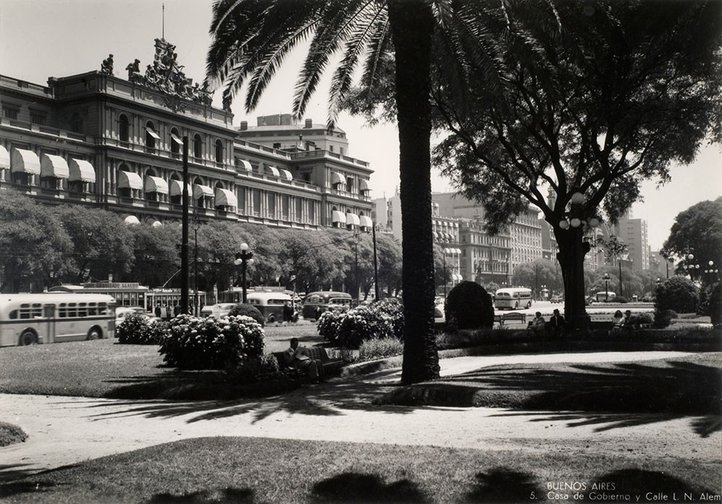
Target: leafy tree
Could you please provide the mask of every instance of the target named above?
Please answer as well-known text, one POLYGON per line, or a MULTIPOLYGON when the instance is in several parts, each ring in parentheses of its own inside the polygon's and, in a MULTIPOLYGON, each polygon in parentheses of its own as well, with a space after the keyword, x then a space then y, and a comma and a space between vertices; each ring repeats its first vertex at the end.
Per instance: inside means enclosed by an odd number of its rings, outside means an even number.
POLYGON ((377 234, 377 248, 378 270, 379 290, 385 287, 388 294, 396 293, 400 289, 402 272, 402 253, 400 244, 393 236, 384 234, 377 234))
MULTIPOLYGON (((168 287, 181 285, 179 276, 174 276, 179 269, 180 259, 178 245, 181 240, 181 228, 175 223, 170 222, 165 225, 157 227, 144 223, 130 227, 129 234, 131 238, 130 243, 134 244, 133 252, 134 256, 133 266, 126 278, 151 287, 160 287, 173 277, 174 282, 168 282, 168 287)), ((126 226, 120 225, 118 230, 121 237, 126 226)))
MULTIPOLYGON (((125 225, 118 214, 108 211, 76 205, 64 205, 55 209, 57 215, 73 243, 73 252, 70 258, 70 266, 67 272, 66 279, 74 283, 80 283, 94 279, 106 279, 112 273, 117 279, 129 271, 134 259, 134 235, 132 231, 137 227, 147 228, 145 225, 136 226, 132 229, 125 225)), ((144 284, 144 277, 130 276, 144 284)))
POLYGON ((699 297, 699 290, 690 279, 680 276, 675 276, 668 279, 658 287, 655 292, 655 310, 662 313, 666 310, 673 310, 680 313, 695 313, 699 297))
POLYGON ((544 285, 551 291, 562 289, 562 284, 560 276, 555 265, 552 261, 541 258, 530 262, 517 265, 512 276, 512 284, 519 286, 524 286, 533 289, 535 296, 539 296, 541 290, 541 286, 544 285))
POLYGON ((716 280, 720 277, 704 275, 704 269, 710 269, 709 261, 713 262, 712 266, 718 269, 722 266, 722 196, 713 201, 703 201, 692 206, 677 215, 669 236, 663 246, 664 254, 679 258, 679 266, 700 265, 700 270, 694 269, 694 277, 700 277, 704 280, 716 280), (692 251, 694 258, 690 260, 686 257, 692 251))
POLYGON ((674 2, 631 2, 599 1, 592 4, 585 2, 533 2, 503 3, 503 9, 475 3, 497 41, 495 61, 503 77, 502 81, 478 72, 470 76, 467 93, 460 94, 447 81, 455 76, 440 65, 433 93, 442 126, 452 131, 434 150, 434 160, 452 176, 467 197, 475 198, 484 206, 488 230, 495 231, 512 221, 530 203, 539 208, 552 228, 559 248, 558 256, 565 284, 565 310, 577 329, 584 326, 583 258, 589 248, 582 241, 585 226, 567 226, 568 211, 585 223, 604 215, 613 222, 639 198, 640 183, 648 178, 668 179, 670 162, 692 162, 700 143, 711 133, 719 141, 722 86, 720 1, 674 2), (556 195, 554 207, 547 204, 545 185, 556 195), (582 193, 583 199, 571 202, 574 193, 582 193))
MULTIPOLYGON (((409 383, 437 377, 439 369, 434 333, 434 297, 431 213, 430 148, 431 117, 430 88, 432 37, 436 27, 450 36, 440 40, 448 55, 473 58, 481 45, 470 35, 479 33, 472 25, 467 4, 443 0, 433 2, 396 0, 328 2, 324 0, 239 2, 235 0, 220 0, 215 5, 211 29, 213 40, 208 56, 209 77, 228 82, 223 97, 231 98, 249 78, 245 109, 252 110, 286 54, 303 39, 313 36, 297 85, 293 107, 294 115, 301 116, 332 53, 343 46, 343 58, 333 77, 330 94, 330 119, 331 123, 350 88, 353 73, 362 54, 366 55, 361 82, 366 89, 373 89, 378 81, 381 58, 392 48, 395 56, 394 95, 399 131, 401 195, 403 222, 403 282, 405 325, 405 338, 402 382, 409 383)), ((447 57, 447 66, 456 59, 447 57)))
POLYGON ((69 235, 52 209, 37 203, 29 197, 7 190, 0 190, 0 281, 0 292, 17 292, 23 290, 39 291, 46 287, 57 284, 72 267, 71 257, 73 249, 73 245, 69 235))

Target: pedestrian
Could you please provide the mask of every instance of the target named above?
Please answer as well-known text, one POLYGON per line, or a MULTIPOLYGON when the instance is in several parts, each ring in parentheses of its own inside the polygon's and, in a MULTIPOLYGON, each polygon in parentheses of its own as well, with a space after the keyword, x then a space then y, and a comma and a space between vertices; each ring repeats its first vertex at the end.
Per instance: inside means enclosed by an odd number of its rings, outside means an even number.
POLYGON ((287 300, 284 304, 282 315, 283 315, 283 319, 284 325, 285 325, 293 321, 293 309, 288 301, 287 300))
POLYGON ((154 313, 156 317, 161 318, 162 312, 160 303, 155 304, 155 308, 154 313))
POLYGON ((560 313, 558 309, 554 309, 553 314, 546 325, 549 331, 553 335, 558 335, 562 333, 564 329, 565 321, 564 317, 560 313))
POLYGON ((176 302, 176 303, 173 310, 174 316, 176 316, 180 315, 181 311, 181 307, 179 302, 176 302))

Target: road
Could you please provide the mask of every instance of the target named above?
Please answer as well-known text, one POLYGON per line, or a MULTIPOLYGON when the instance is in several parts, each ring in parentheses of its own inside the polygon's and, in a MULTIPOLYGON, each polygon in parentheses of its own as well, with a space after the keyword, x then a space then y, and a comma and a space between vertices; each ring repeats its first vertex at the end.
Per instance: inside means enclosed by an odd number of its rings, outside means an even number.
MULTIPOLYGON (((696 418, 641 414, 633 421, 628 414, 607 414, 594 420, 557 411, 528 412, 495 408, 404 407, 372 404, 372 399, 388 390, 388 383, 398 381, 398 369, 371 375, 302 388, 288 394, 265 399, 222 402, 130 401, 69 397, 0 394, 1 420, 21 426, 30 436, 26 442, 0 449, 0 481, 20 472, 33 472, 172 441, 205 436, 240 436, 438 446, 492 450, 508 449, 544 453, 579 449, 592 456, 596 453, 608 455, 617 451, 647 460, 662 456, 702 462, 718 461, 721 437, 719 430, 703 438, 693 429, 696 418)), ((502 363, 527 362, 615 362, 683 356, 678 352, 607 353, 472 357, 441 360, 442 375, 454 374, 502 363)))

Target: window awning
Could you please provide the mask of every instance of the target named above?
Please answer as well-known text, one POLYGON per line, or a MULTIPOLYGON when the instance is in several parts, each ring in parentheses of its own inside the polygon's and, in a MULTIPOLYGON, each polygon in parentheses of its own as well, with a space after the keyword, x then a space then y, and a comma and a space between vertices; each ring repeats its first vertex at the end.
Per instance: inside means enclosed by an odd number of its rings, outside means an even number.
POLYGON ((432 234, 433 234, 434 240, 438 240, 439 238, 439 233, 438 233, 435 231, 433 231, 432 234))
POLYGON ((239 160, 242 168, 243 169, 248 172, 252 172, 253 171, 252 166, 250 162, 246 160, 239 160))
POLYGON ((346 216, 343 212, 336 210, 335 209, 332 213, 332 222, 335 223, 339 222, 340 223, 346 223, 346 216))
POLYGON ((345 184, 345 180, 344 176, 337 172, 332 172, 331 175, 331 185, 341 184, 345 184))
POLYGON ((8 151, 1 145, 0 146, 0 169, 4 168, 5 169, 10 168, 10 156, 8 151))
POLYGON ((143 182, 141 178, 138 174, 132 172, 120 171, 119 176, 118 184, 118 188, 128 188, 138 190, 143 190, 143 182))
POLYGON ((236 195, 232 191, 227 189, 217 188, 215 192, 215 207, 221 206, 236 207, 238 206, 237 199, 236 195))
POLYGON ((130 215, 132 216, 128 216, 124 219, 124 223, 127 225, 139 225, 140 223, 139 219, 137 217, 130 215))
POLYGON ((159 177, 151 176, 146 176, 145 183, 145 192, 154 192, 160 194, 168 194, 169 190, 167 182, 163 179, 159 177))
POLYGON ((23 149, 13 148, 12 150, 11 163, 13 172, 23 172, 29 174, 39 175, 41 171, 40 160, 35 152, 23 149))
POLYGON ((292 173, 288 170, 282 169, 280 169, 281 174, 282 178, 283 178, 288 181, 292 181, 293 179, 292 173))
POLYGON ((346 216, 346 224, 348 225, 352 225, 359 226, 360 224, 360 220, 358 215, 347 211, 346 216))
POLYGON ((194 184, 194 190, 193 195, 194 199, 198 199, 202 197, 213 197, 214 193, 211 187, 199 184, 194 184))
POLYGON ((279 177, 280 175, 278 168, 274 166, 266 166, 266 170, 272 175, 276 177, 279 177))
POLYGON ((173 133, 171 133, 171 137, 174 142, 179 146, 183 146, 183 140, 173 133))
POLYGON ((93 165, 88 161, 71 158, 69 165, 69 181, 79 181, 92 183, 96 183, 96 174, 93 165))
POLYGON ((156 220, 152 223, 152 227, 155 228, 161 227, 163 226, 162 222, 156 220))
POLYGON ((369 191, 368 181, 364 179, 360 179, 359 182, 359 190, 363 192, 364 191, 369 191))
MULTIPOLYGON (((169 190, 171 196, 182 196, 182 181, 174 179, 170 181, 169 190)), ((186 191, 189 196, 193 195, 193 191, 192 186, 188 182, 186 191)))
POLYGON ((369 216, 362 215, 364 216, 359 216, 360 221, 360 225, 364 227, 369 227, 369 228, 373 226, 373 222, 369 216))
POLYGON ((41 177, 51 177, 67 179, 69 176, 69 168, 66 160, 62 156, 47 154, 43 154, 41 161, 41 177))
POLYGON ((154 138, 154 139, 159 140, 160 140, 160 136, 151 128, 149 127, 145 127, 146 132, 154 138))

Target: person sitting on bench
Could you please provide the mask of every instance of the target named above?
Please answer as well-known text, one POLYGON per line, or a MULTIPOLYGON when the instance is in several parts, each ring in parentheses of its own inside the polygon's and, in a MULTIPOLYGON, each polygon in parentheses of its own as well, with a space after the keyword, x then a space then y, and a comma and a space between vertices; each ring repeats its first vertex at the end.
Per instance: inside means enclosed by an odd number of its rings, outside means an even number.
POLYGON ((299 345, 299 340, 293 337, 290 341, 290 346, 284 353, 285 364, 289 367, 296 369, 304 373, 311 382, 318 383, 319 381, 319 364, 309 356, 308 348, 299 345))

